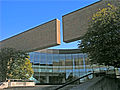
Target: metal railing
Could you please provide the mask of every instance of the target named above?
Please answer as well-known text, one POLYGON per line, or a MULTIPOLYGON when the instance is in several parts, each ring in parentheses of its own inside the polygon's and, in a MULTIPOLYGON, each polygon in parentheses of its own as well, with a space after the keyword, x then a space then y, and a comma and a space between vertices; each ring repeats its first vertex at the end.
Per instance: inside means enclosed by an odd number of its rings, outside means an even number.
POLYGON ((79 80, 89 76, 89 75, 93 75, 95 73, 89 73, 89 74, 82 76, 79 78, 66 83, 60 86, 53 90, 58 90, 62 88, 75 82, 79 80))
POLYGON ((85 78, 85 77, 88 77, 89 75, 93 75, 93 78, 95 76, 97 77, 97 76, 107 76, 107 77, 116 78, 116 76, 120 76, 120 75, 115 75, 115 73, 113 74, 113 77, 112 74, 108 74, 109 71, 106 72, 106 71, 102 71, 102 72, 96 72, 96 73, 95 72, 92 72, 86 75, 79 77, 78 79, 72 80, 72 81, 68 82, 60 86, 53 90, 58 90, 67 86, 66 86, 71 84, 81 79, 85 78), (112 77, 111 77, 112 76, 112 77))

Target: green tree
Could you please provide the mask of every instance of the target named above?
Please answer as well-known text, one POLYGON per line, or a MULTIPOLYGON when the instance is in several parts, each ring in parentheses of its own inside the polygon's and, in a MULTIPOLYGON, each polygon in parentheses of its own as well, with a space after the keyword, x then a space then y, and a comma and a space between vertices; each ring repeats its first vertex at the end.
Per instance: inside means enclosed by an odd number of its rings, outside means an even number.
POLYGON ((28 57, 29 54, 25 52, 11 48, 1 48, 0 51, 0 69, 1 79, 4 80, 7 78, 8 79, 27 79, 31 77, 33 73, 32 66, 31 62, 30 64, 29 55, 28 57))
POLYGON ((80 49, 85 53, 87 53, 92 63, 97 63, 101 65, 107 65, 109 66, 120 67, 120 7, 116 7, 110 4, 108 4, 108 7, 100 10, 96 13, 95 13, 91 19, 87 33, 82 37, 80 43, 78 44, 80 49))

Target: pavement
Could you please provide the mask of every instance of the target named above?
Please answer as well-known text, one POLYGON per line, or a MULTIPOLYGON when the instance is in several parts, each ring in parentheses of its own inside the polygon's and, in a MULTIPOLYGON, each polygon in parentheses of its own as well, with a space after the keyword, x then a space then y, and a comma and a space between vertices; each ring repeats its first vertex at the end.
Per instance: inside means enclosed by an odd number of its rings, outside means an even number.
POLYGON ((59 85, 37 85, 34 87, 20 87, 8 88, 2 90, 53 90, 59 85))

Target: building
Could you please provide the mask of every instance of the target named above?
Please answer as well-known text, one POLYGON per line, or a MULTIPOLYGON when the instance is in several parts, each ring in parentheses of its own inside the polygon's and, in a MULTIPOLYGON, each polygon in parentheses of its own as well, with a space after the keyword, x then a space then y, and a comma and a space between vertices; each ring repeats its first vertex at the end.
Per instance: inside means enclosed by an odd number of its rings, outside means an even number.
MULTIPOLYGON (((45 48, 47 48, 62 44, 61 43, 60 38, 60 21, 57 19, 55 19, 50 21, 19 34, 9 38, 2 41, 0 41, 0 48, 8 47, 11 48, 15 48, 19 50, 24 50, 28 52, 30 52, 30 58, 34 72, 33 77, 32 79, 41 84, 59 84, 64 83, 72 79, 74 79, 93 71, 95 69, 97 72, 99 69, 98 65, 93 65, 95 66, 91 67, 86 54, 81 53, 79 49, 62 50, 50 50, 45 48)), ((66 42, 70 42, 74 41, 79 40, 81 36, 85 34, 87 30, 89 20, 92 16, 99 8, 101 9, 107 6, 107 5, 106 1, 112 4, 117 6, 118 4, 118 0, 101 0, 93 4, 70 13, 65 15, 62 17, 63 29, 63 41, 66 42)), ((105 69, 105 67, 103 66, 101 67, 105 69)))
MULTIPOLYGON (((93 72, 93 70, 99 71, 99 67, 96 65, 93 67, 91 66, 86 54, 81 53, 79 49, 58 49, 60 50, 56 49, 43 49, 45 50, 40 50, 33 52, 30 53, 30 58, 32 65, 32 67, 34 71, 33 78, 30 79, 34 80, 37 84, 61 84, 71 80, 79 78, 79 77, 89 73, 93 72)), ((104 67, 102 66, 102 68, 106 68, 104 67)))

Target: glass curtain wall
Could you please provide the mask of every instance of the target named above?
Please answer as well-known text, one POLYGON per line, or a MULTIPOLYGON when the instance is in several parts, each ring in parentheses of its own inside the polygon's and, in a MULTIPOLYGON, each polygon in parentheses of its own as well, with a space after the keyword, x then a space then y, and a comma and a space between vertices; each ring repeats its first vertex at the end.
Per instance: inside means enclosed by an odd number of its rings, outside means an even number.
POLYGON ((42 84, 61 84, 72 80, 78 78, 83 75, 84 75, 90 71, 88 70, 85 69, 90 69, 91 71, 91 67, 89 67, 86 65, 84 64, 89 64, 86 58, 88 57, 86 56, 88 55, 79 53, 75 54, 67 54, 51 53, 47 53, 47 50, 46 52, 42 53, 44 52, 31 52, 30 54, 30 58, 34 72, 32 79, 33 80, 37 83, 42 84))

